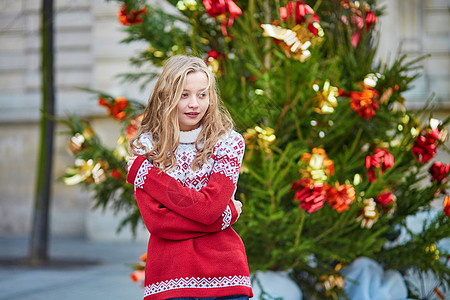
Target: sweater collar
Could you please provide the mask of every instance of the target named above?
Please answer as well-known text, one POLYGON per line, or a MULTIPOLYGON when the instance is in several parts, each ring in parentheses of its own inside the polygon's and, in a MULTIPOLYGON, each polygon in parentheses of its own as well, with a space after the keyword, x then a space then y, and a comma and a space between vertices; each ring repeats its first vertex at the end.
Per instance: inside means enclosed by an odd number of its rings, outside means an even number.
POLYGON ((180 143, 186 144, 191 143, 195 143, 196 140, 201 131, 202 127, 203 126, 199 126, 199 127, 193 130, 189 131, 180 131, 180 143))

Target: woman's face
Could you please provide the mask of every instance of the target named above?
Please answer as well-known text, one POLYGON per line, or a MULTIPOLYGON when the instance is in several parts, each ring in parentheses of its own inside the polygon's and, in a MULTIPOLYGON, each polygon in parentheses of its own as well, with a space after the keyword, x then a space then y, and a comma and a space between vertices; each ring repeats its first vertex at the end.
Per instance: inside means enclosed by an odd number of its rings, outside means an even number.
POLYGON ((209 92, 207 89, 209 84, 207 75, 203 72, 192 72, 187 75, 184 89, 179 100, 177 107, 178 119, 181 132, 182 131, 188 131, 196 129, 200 126, 200 122, 205 114, 209 106, 209 92))

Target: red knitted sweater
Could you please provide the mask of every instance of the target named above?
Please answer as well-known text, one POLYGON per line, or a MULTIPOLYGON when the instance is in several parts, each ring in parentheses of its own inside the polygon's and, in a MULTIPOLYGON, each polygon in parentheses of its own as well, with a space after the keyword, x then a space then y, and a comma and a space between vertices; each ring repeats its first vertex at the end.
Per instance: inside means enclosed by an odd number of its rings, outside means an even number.
MULTIPOLYGON (((242 136, 233 131, 219 139, 214 148, 212 157, 197 172, 189 168, 196 151, 193 143, 200 130, 194 131, 194 138, 180 139, 180 145, 176 152, 177 166, 166 173, 162 172, 141 155, 136 158, 128 174, 127 181, 134 184, 137 202, 145 224, 151 234, 148 245, 145 278, 144 300, 165 299, 177 297, 218 297, 232 295, 252 295, 248 266, 244 246, 238 234, 229 226, 237 221, 237 212, 232 201, 234 195, 245 146, 242 136)), ((151 149, 151 135, 141 136, 140 141, 147 149, 151 149)))

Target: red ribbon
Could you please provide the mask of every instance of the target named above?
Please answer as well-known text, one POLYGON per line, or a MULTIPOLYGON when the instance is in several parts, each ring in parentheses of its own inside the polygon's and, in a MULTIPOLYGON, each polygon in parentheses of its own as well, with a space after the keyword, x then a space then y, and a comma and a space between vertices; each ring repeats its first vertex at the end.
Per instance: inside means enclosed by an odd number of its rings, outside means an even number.
POLYGON ((216 17, 220 15, 225 15, 224 19, 222 21, 222 31, 223 35, 227 35, 226 26, 230 27, 233 25, 233 21, 237 18, 237 15, 241 15, 242 13, 241 9, 231 0, 203 0, 203 4, 206 8, 206 12, 212 17, 216 17), (227 12, 229 14, 228 25, 226 17, 227 12))

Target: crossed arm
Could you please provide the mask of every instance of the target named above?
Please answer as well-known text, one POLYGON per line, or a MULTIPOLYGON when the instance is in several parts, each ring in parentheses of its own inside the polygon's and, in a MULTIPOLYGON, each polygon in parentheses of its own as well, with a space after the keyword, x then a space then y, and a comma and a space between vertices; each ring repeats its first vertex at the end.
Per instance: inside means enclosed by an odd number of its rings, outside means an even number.
POLYGON ((185 187, 179 182, 152 165, 144 156, 138 156, 130 160, 127 181, 135 185, 136 198, 145 223, 151 233, 167 239, 174 239, 172 240, 191 238, 226 229, 237 220, 241 211, 241 202, 232 199, 236 188, 237 177, 241 163, 244 149, 241 142, 240 147, 235 147, 240 155, 234 157, 228 154, 217 158, 207 185, 198 191, 185 187))
POLYGON ((164 239, 175 240, 183 240, 201 236, 226 229, 237 220, 238 216, 235 209, 232 205, 229 205, 222 215, 214 223, 207 225, 191 220, 180 215, 162 205, 141 189, 136 189, 136 197, 144 222, 150 233, 164 239))

